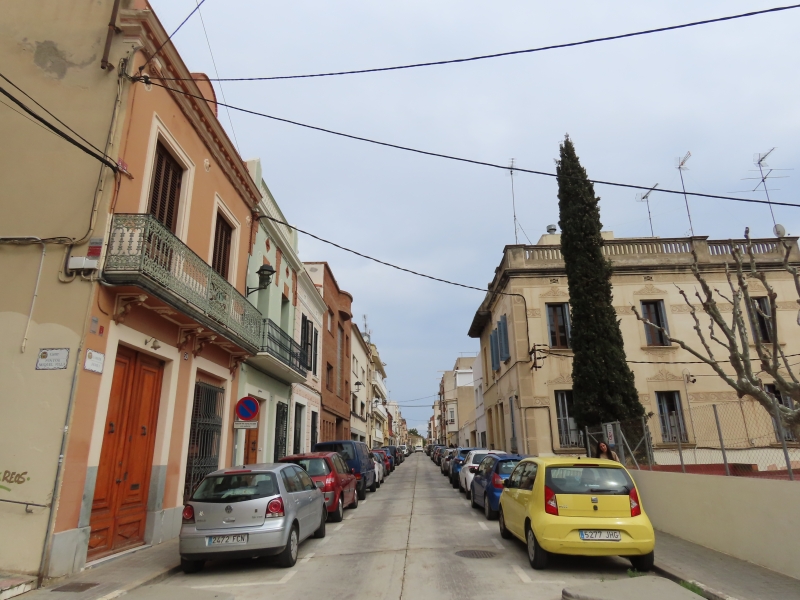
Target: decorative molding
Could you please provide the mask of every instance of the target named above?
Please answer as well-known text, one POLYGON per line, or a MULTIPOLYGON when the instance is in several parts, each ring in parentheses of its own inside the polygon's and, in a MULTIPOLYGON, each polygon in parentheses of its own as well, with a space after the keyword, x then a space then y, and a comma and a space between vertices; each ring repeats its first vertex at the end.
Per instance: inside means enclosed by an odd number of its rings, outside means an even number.
POLYGON ((550 405, 550 401, 549 397, 534 397, 532 401, 532 405, 535 406, 548 406, 550 405))
POLYGON ((659 347, 657 350, 656 347, 650 347, 653 349, 642 350, 643 353, 654 357, 658 359, 663 359, 666 355, 675 354, 678 350, 678 346, 670 346, 668 347, 659 347))
POLYGON ((652 401, 650 394, 644 393, 638 395, 639 400, 641 404, 646 405, 650 405, 652 401))
POLYGON ((148 296, 144 294, 138 294, 130 295, 120 294, 116 296, 115 310, 112 318, 117 325, 122 324, 127 316, 135 306, 142 305, 148 298, 148 296))
POLYGON ((527 312, 527 317, 532 318, 537 318, 541 317, 541 309, 536 308, 538 309, 528 309, 527 312))
POLYGON ((249 355, 242 353, 237 353, 235 354, 231 354, 230 361, 230 369, 231 379, 234 380, 241 364, 246 360, 249 355))
POLYGON ((800 301, 792 302, 787 301, 785 302, 776 302, 776 306, 778 310, 795 310, 799 308, 800 301))
MULTIPOLYGON (((671 312, 674 314, 691 314, 691 308, 686 304, 677 304, 671 306, 671 312)), ((733 305, 726 303, 722 303, 717 305, 718 309, 721 313, 731 313, 733 309, 733 305)), ((697 313, 703 313, 705 312, 701 304, 692 304, 692 308, 694 308, 697 313)))
POLYGON ((643 288, 634 292, 634 295, 647 295, 666 294, 667 291, 656 287, 652 284, 646 284, 643 288))
POLYGON ((540 294, 540 297, 568 297, 569 293, 560 288, 553 286, 546 292, 540 294))
POLYGON ((513 302, 516 304, 522 304, 525 302, 524 298, 522 298, 518 296, 514 296, 513 298, 513 302))
POLYGON ((178 330, 177 343, 178 350, 184 350, 189 344, 190 337, 197 335, 203 332, 205 328, 193 325, 191 326, 180 326, 178 330))
POLYGON ((748 283, 748 288, 753 291, 761 291, 766 292, 764 285, 757 279, 751 279, 748 283))
POLYGON ((195 358, 210 344, 217 338, 217 335, 211 332, 206 332, 202 333, 195 334, 196 345, 193 354, 195 358))
POLYGON ((671 373, 665 369, 660 369, 656 375, 647 379, 649 381, 683 381, 683 377, 671 373))
POLYGON ((700 393, 690 393, 688 397, 689 401, 694 403, 711 404, 718 402, 726 402, 739 401, 736 392, 702 392, 700 393))
POLYGON ((571 375, 566 374, 562 374, 557 377, 551 380, 547 381, 547 385, 559 384, 565 384, 572 385, 573 381, 571 375))
POLYGON ((630 306, 614 306, 613 308, 618 315, 634 315, 633 308, 630 306))

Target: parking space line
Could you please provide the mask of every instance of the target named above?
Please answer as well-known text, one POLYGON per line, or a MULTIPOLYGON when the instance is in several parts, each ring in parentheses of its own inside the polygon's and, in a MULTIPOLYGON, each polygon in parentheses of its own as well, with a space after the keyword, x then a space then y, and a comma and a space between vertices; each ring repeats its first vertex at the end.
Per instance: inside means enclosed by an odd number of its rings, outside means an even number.
POLYGON ((481 522, 483 521, 479 522, 479 526, 482 527, 480 528, 486 531, 489 531, 489 529, 485 522, 481 522))
POLYGON ((98 599, 99 600, 111 600, 120 596, 126 594, 125 590, 115 590, 105 595, 98 599))
POLYGON ((329 541, 330 538, 327 537, 323 539, 317 544, 317 546, 321 546, 325 544, 329 541))
POLYGON ((341 523, 334 527, 333 531, 338 531, 343 527, 343 523, 341 523))
POLYGON ((300 563, 305 564, 310 561, 311 557, 312 559, 314 555, 313 551, 312 553, 310 553, 299 561, 300 563))
POLYGON ((194 589, 215 589, 233 587, 249 587, 261 585, 281 585, 287 583, 297 572, 293 570, 288 572, 285 576, 278 581, 263 581, 247 583, 236 583, 220 584, 196 586, 190 586, 194 589))
POLYGON ((517 565, 512 565, 512 568, 517 575, 523 583, 532 583, 531 578, 517 565))
POLYGON ((504 550, 505 548, 505 546, 499 541, 495 539, 492 539, 492 541, 496 547, 500 550, 504 550))

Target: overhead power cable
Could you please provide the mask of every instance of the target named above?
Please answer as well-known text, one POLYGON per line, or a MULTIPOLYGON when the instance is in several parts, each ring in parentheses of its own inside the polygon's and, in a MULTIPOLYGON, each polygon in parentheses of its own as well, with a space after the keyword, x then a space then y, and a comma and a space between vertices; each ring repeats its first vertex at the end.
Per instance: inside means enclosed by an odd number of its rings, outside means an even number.
MULTIPOLYGON (((303 123, 207 99, 201 96, 173 88, 167 85, 156 83, 149 76, 135 77, 134 81, 140 81, 169 90, 173 92, 204 101, 209 102, 241 112, 288 124, 345 138, 423 155, 436 157, 470 164, 543 176, 554 178, 558 177, 556 173, 547 172, 521 168, 516 166, 503 165, 448 155, 399 145, 345 133, 303 123)), ((749 203, 780 205, 800 208, 800 204, 782 203, 772 201, 725 196, 686 191, 685 194, 699 197, 749 203)), ((588 179, 591 183, 595 184, 649 191, 652 187, 593 179, 588 179)), ((664 188, 658 188, 654 191, 661 193, 684 195, 684 191, 664 188)))
POLYGON ((172 38, 182 27, 191 17, 194 13, 198 11, 200 7, 206 0, 200 0, 195 7, 180 24, 156 50, 145 62, 142 66, 139 67, 140 73, 149 63, 152 60, 156 57, 166 44, 170 42, 172 38))
POLYGON ((40 116, 18 99, 2 87, 0 87, 0 93, 8 98, 15 104, 34 119, 52 131, 57 135, 87 154, 93 157, 116 172, 118 171, 118 167, 115 163, 102 153, 97 153, 92 149, 87 147, 77 140, 40 116))
MULTIPOLYGON (((225 78, 216 78, 211 81, 260 81, 315 78, 383 72, 478 61, 482 60, 561 49, 653 34, 740 19, 799 8, 800 4, 795 4, 721 17, 639 31, 578 41, 521 50, 510 51, 464 58, 401 65, 397 66, 297 75, 253 77, 225 78)), ((191 78, 159 78, 165 80, 178 80, 191 78)))

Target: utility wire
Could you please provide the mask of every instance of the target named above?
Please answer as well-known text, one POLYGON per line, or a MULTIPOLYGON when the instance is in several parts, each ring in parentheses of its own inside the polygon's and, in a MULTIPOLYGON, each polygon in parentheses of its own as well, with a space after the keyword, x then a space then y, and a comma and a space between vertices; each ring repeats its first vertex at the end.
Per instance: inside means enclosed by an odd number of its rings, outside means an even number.
MULTIPOLYGON (((313 78, 361 74, 400 70, 469 62, 566 48, 592 44, 683 29, 698 26, 728 21, 800 8, 800 3, 716 18, 657 28, 622 34, 534 48, 456 59, 408 64, 397 66, 322 73, 298 75, 231 78, 218 78, 213 81, 259 81, 313 78)), ((160 78, 164 80, 179 80, 188 78, 160 78)))
POLYGON ((166 44, 170 42, 172 38, 182 27, 190 18, 194 13, 198 11, 200 7, 206 0, 200 0, 196 6, 189 14, 180 24, 157 49, 147 60, 143 65, 139 67, 140 74, 143 70, 149 63, 152 60, 156 57, 166 44))
MULTIPOLYGON (((508 166, 422 150, 349 134, 298 122, 243 108, 216 102, 220 106, 224 106, 237 111, 337 136, 423 155, 436 157, 476 165, 505 170, 510 170, 554 178, 558 178, 557 174, 547 172, 508 166)), ((769 202, 764 200, 741 198, 687 191, 686 194, 699 197, 749 203, 780 205, 800 208, 800 204, 769 202)), ((169 90, 173 92, 207 102, 214 102, 203 97, 151 81, 150 76, 134 77, 133 81, 140 81, 169 90)), ((649 191, 653 186, 645 186, 592 179, 587 180, 595 184, 649 191)), ((656 192, 683 195, 683 191, 664 188, 657 188, 656 192)))
POLYGON ((35 120, 29 116, 25 113, 4 101, 0 100, 0 103, 19 115, 28 120, 32 123, 41 128, 48 133, 55 136, 57 135, 51 130, 45 127, 39 122, 35 120))
POLYGON ((117 165, 104 155, 96 153, 95 151, 85 146, 78 141, 37 114, 22 102, 0 86, 0 93, 8 98, 29 115, 69 143, 93 157, 116 172, 119 170, 117 165))

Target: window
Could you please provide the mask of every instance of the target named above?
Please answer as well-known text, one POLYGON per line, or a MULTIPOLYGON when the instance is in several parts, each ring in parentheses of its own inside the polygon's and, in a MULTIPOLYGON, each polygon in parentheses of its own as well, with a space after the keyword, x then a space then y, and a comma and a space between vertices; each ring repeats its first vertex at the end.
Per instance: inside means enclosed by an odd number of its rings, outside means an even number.
POLYGON ((312 372, 315 376, 317 373, 317 367, 318 345, 318 332, 314 327, 312 352, 313 354, 312 372))
MULTIPOLYGON (((647 320, 668 332, 668 327, 664 308, 664 304, 662 300, 656 300, 652 301, 641 301, 642 316, 647 320)), ((665 333, 655 327, 649 325, 645 325, 646 340, 648 346, 667 346, 671 345, 665 333)))
POLYGON ((363 402, 361 402, 360 407, 360 415, 363 419, 365 416, 365 403, 363 402))
MULTIPOLYGON (((793 408, 791 399, 787 397, 784 397, 774 384, 767 384, 763 386, 767 392, 773 395, 779 404, 789 408, 793 408)), ((792 432, 783 427, 783 431, 784 439, 788 442, 795 442, 796 438, 792 432)), ((772 419, 776 437, 776 440, 780 441, 780 430, 776 419, 773 417, 772 419)))
POLYGON ((356 376, 357 378, 358 374, 358 362, 357 357, 353 356, 352 358, 353 368, 353 372, 356 376))
POLYGON ((497 324, 499 360, 504 363, 510 359, 510 354, 508 334, 507 319, 506 315, 502 315, 497 324))
POLYGON ((337 354, 336 377, 336 392, 339 397, 342 397, 343 387, 343 370, 344 348, 344 330, 340 324, 337 329, 337 354))
POLYGON ((303 490, 307 491, 311 491, 315 489, 315 485, 310 477, 306 471, 300 468, 295 467, 297 477, 299 478, 303 490))
POLYGON ((175 233, 176 229, 178 208, 183 170, 162 144, 157 143, 153 175, 153 181, 150 199, 150 214, 171 231, 175 233))
POLYGON ((332 333, 332 326, 334 318, 334 316, 333 311, 329 309, 328 313, 327 326, 328 331, 332 333))
POLYGON ((772 318, 769 301, 768 297, 756 297, 751 299, 753 305, 750 316, 752 333, 754 338, 757 336, 759 341, 766 343, 772 342, 772 318))
POLYGON ((233 229, 221 215, 217 213, 212 260, 212 268, 225 279, 228 278, 231 245, 233 229))
POLYGON ((522 474, 526 467, 525 463, 519 463, 509 478, 509 487, 516 488, 520 488, 520 483, 522 479, 522 474))
POLYGON ((548 323, 550 347, 555 348, 570 348, 570 316, 568 303, 559 303, 557 304, 546 304, 546 310, 548 323))
MULTIPOLYGON (((521 490, 532 491, 538 469, 537 463, 533 462, 524 463, 525 469, 521 476, 521 480, 518 486, 521 490)), ((516 468, 515 472, 520 469, 516 468)))
POLYGON ((497 328, 491 332, 490 337, 491 363, 492 361, 492 371, 497 371, 500 369, 499 350, 499 346, 498 333, 497 328))
POLYGON ((295 471, 295 467, 288 467, 281 470, 281 475, 287 492, 290 493, 299 492, 303 491, 303 486, 295 471))
POLYGON ((316 374, 316 360, 317 338, 317 331, 312 321, 303 314, 301 317, 300 347, 304 357, 304 367, 316 374))
POLYGON ((327 363, 326 370, 326 386, 327 390, 333 392, 333 379, 334 373, 333 366, 327 363))
POLYGON ((663 442, 668 443, 677 441, 678 432, 682 442, 688 442, 688 438, 682 413, 682 409, 679 392, 673 391, 669 392, 656 392, 657 401, 663 442))
POLYGON ((584 447, 583 432, 578 429, 574 416, 574 409, 573 394, 571 390, 561 390, 555 392, 556 398, 556 410, 559 438, 559 443, 562 448, 575 447, 584 447))
POLYGON ((454 409, 449 409, 449 421, 450 423, 454 423, 455 422, 454 413, 454 409))

